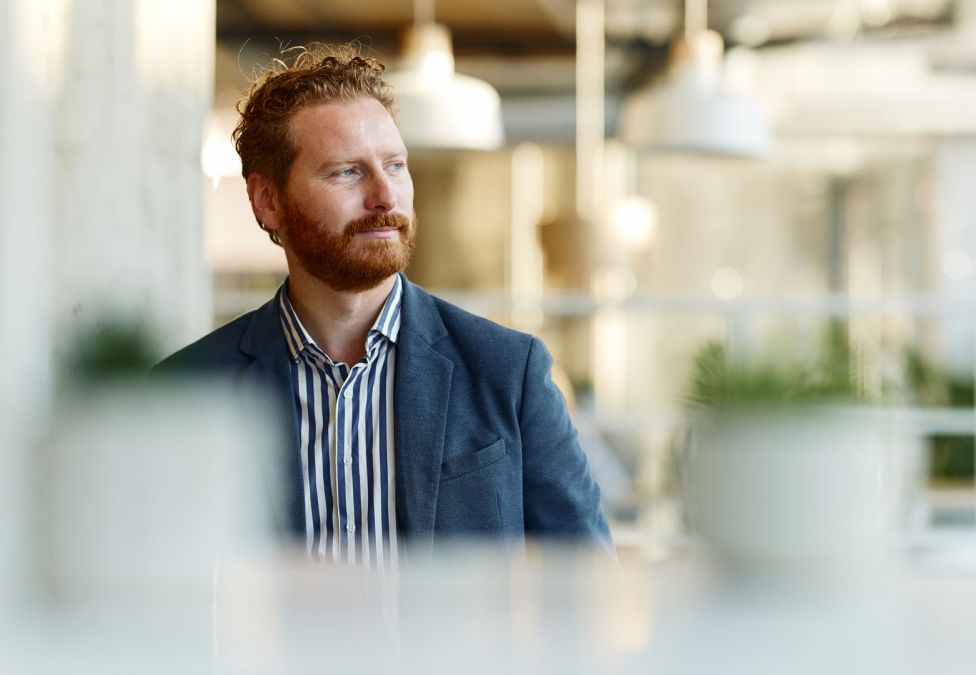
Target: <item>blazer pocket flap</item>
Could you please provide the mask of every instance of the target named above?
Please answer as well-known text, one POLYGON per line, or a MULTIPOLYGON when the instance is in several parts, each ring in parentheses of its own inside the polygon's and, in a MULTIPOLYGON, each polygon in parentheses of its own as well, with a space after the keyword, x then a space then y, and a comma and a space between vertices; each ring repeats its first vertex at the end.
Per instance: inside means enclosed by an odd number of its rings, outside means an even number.
POLYGON ((450 478, 474 471, 495 463, 503 458, 507 452, 503 437, 498 440, 474 453, 452 458, 443 462, 441 472, 443 478, 450 478))

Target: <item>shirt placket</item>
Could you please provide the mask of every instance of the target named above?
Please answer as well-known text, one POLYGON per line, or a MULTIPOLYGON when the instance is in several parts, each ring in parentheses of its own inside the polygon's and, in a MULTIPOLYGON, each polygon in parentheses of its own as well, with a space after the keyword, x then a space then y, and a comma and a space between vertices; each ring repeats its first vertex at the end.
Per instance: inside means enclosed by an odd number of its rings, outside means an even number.
MULTIPOLYGON (((358 550, 356 534, 359 529, 356 516, 355 488, 360 482, 358 454, 362 450, 355 441, 358 433, 358 418, 361 412, 357 410, 356 386, 363 376, 368 362, 362 361, 349 370, 340 387, 337 399, 337 421, 341 424, 337 431, 336 464, 341 467, 343 477, 341 493, 339 501, 339 526, 344 545, 343 549, 347 562, 354 563, 358 555, 358 550)), ((368 495, 360 495, 360 509, 368 495)), ((345 368, 338 366, 340 376, 345 368)))
MULTIPOLYGON (((320 552, 328 555, 326 551, 329 526, 324 520, 332 520, 328 507, 323 508, 322 503, 332 493, 331 478, 335 475, 330 463, 331 450, 329 446, 328 431, 319 426, 317 432, 318 440, 310 439, 311 444, 318 448, 315 454, 314 467, 315 475, 314 484, 324 491, 317 494, 316 502, 319 506, 314 517, 319 522, 320 534, 322 541, 320 552)), ((299 353, 306 366, 317 374, 313 381, 322 385, 315 384, 313 397, 302 403, 309 411, 308 415, 317 419, 317 424, 321 424, 323 415, 331 416, 329 396, 325 391, 329 388, 327 371, 328 367, 322 355, 306 345, 299 353), (319 399, 318 409, 314 402, 319 399)), ((307 489, 314 489, 310 485, 307 489)))

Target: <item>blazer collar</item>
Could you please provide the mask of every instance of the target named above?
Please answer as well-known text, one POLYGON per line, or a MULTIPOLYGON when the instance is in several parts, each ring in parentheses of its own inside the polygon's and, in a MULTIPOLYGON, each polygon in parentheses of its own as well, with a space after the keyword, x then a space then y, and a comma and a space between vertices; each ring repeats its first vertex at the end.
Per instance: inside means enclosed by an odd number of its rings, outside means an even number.
POLYGON ((255 359, 259 359, 274 350, 272 343, 279 340, 284 344, 284 335, 280 318, 280 311, 275 297, 254 311, 249 324, 239 343, 239 348, 241 352, 255 359))
POLYGON ((427 291, 413 284, 401 272, 400 276, 403 288, 403 297, 401 302, 402 324, 408 326, 414 333, 418 337, 428 345, 432 345, 447 335, 448 332, 435 305, 433 297, 427 291))

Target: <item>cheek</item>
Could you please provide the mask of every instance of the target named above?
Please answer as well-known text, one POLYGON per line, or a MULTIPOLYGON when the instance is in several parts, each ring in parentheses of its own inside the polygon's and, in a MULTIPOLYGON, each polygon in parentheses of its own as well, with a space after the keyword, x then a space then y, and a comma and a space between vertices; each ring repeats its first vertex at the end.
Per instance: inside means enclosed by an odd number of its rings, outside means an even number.
POLYGON ((357 217, 356 201, 345 195, 329 194, 331 195, 317 195, 313 207, 319 221, 333 230, 341 229, 348 221, 357 217))
POLYGON ((414 192, 412 183, 408 183, 401 187, 399 194, 399 201, 404 205, 412 207, 414 192))

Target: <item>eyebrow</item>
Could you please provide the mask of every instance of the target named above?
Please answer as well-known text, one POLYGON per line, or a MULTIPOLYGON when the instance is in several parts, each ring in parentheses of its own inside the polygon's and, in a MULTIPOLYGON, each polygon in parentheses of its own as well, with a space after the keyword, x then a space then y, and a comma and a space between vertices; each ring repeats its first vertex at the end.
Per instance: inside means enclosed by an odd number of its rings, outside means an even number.
MULTIPOLYGON (((356 165, 364 163, 360 160, 350 158, 348 159, 326 161, 317 166, 317 172, 324 172, 340 166, 356 165)), ((408 156, 408 152, 404 152, 396 151, 383 156, 382 161, 399 160, 405 160, 408 156)))
POLYGON ((326 171, 330 169, 342 166, 353 164, 358 164, 359 161, 349 159, 351 160, 346 160, 328 161, 324 162, 317 167, 317 171, 322 172, 326 171))

